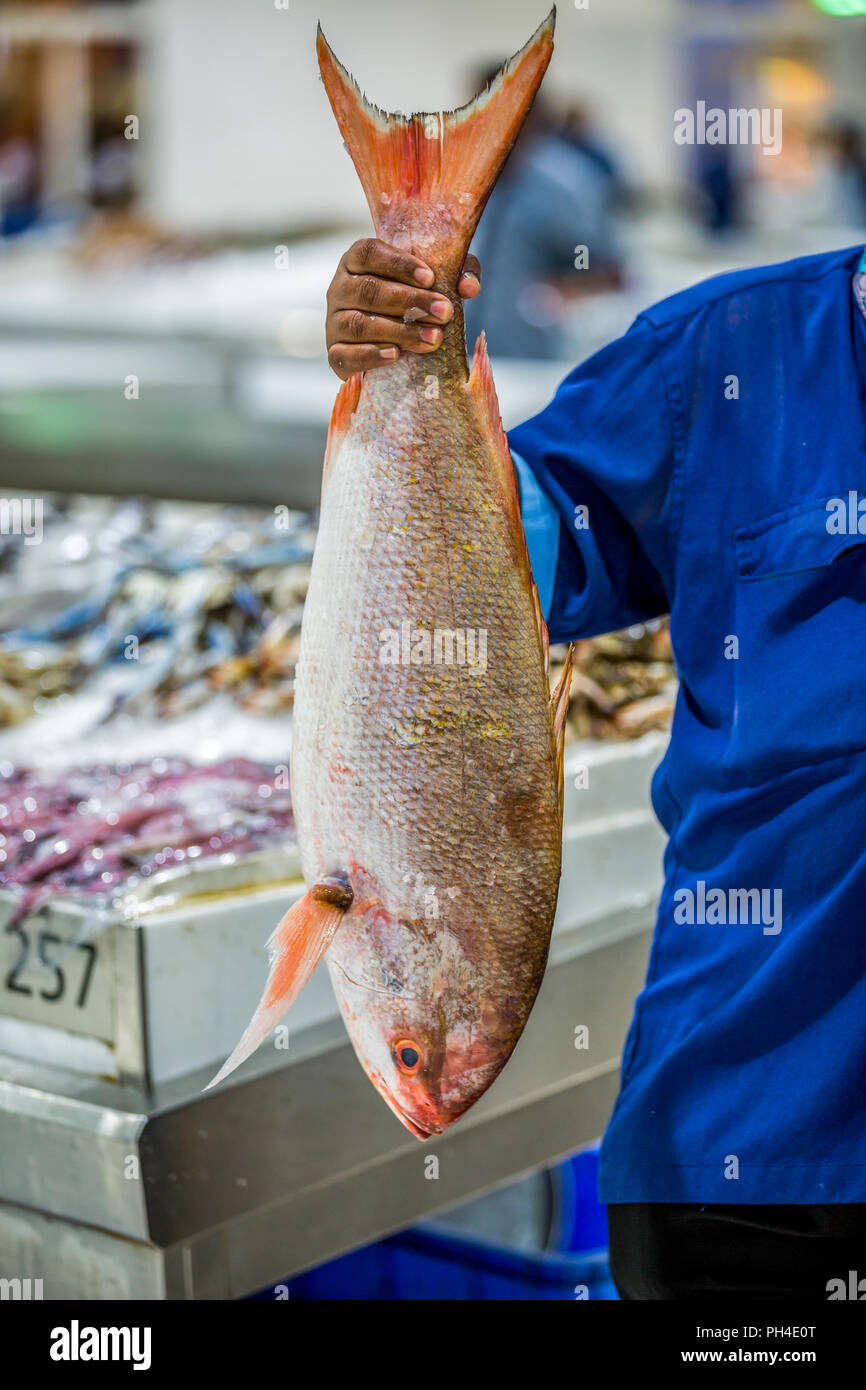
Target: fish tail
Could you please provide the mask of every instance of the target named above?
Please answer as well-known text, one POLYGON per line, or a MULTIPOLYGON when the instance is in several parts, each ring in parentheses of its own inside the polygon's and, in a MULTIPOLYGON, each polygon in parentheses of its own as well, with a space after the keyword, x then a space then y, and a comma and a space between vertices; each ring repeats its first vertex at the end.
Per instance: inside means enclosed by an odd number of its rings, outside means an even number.
POLYGON ((280 1020, 308 982, 351 906, 352 892, 347 880, 340 876, 331 876, 318 881, 283 917, 268 942, 270 971, 262 998, 238 1044, 221 1069, 205 1089, 209 1089, 223 1080, 254 1052, 280 1020))
POLYGON ((504 64, 489 85, 471 101, 457 110, 406 115, 384 112, 369 102, 330 48, 319 26, 316 45, 322 78, 343 138, 363 185, 378 237, 427 257, 439 267, 459 272, 476 226, 502 166, 517 137, 548 64, 553 48, 554 8, 524 47, 504 64))

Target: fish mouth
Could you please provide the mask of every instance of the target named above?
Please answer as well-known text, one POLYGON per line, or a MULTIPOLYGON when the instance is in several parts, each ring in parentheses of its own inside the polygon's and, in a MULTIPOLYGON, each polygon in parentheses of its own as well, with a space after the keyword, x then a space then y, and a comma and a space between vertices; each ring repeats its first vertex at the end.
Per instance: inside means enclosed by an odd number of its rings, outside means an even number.
POLYGON ((402 1109, 395 1105, 393 1108, 403 1124, 414 1136, 422 1142, 424 1142, 441 1132, 440 1130, 424 1128, 414 1120, 410 1119, 402 1109))
POLYGON ((399 1105, 390 1094, 381 1077, 376 1073, 368 1073, 369 1078, 377 1091, 389 1107, 409 1132, 423 1143, 443 1131, 443 1127, 425 1126, 409 1116, 399 1105))

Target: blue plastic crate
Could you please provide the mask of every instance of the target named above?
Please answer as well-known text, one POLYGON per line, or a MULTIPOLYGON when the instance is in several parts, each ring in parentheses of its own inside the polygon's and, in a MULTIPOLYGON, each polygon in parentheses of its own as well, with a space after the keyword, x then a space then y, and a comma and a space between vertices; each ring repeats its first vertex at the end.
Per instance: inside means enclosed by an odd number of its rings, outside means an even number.
MULTIPOLYGON (((552 1225, 547 1252, 518 1251, 475 1236, 469 1236, 426 1223, 339 1258, 287 1281, 290 1299, 306 1301, 429 1301, 572 1300, 579 1298, 610 1301, 619 1299, 608 1270, 606 1210, 597 1198, 598 1146, 586 1149, 548 1170, 553 1196, 552 1225)), ((275 1296, 272 1288, 256 1296, 262 1300, 275 1296)))
POLYGON ((607 1247, 607 1229, 606 1208, 598 1199, 597 1191, 599 1156, 599 1149, 597 1145, 577 1153, 550 1170, 553 1192, 553 1209, 549 1248, 562 1253, 603 1252, 607 1247))
MULTIPOLYGON (((335 1260, 287 1281, 290 1300, 315 1301, 485 1301, 605 1299, 617 1297, 610 1284, 605 1254, 586 1256, 555 1254, 524 1254, 424 1226, 399 1234, 335 1260)), ((255 1296, 259 1299, 274 1298, 273 1288, 255 1296)))

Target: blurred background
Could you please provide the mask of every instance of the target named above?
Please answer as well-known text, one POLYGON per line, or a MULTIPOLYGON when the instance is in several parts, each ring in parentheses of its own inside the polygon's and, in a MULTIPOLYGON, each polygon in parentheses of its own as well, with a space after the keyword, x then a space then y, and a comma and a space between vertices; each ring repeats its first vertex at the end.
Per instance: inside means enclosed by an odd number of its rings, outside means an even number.
MULTIPOLYGON (((199 495, 203 470, 211 492, 226 498, 315 505, 322 431, 333 389, 323 361, 322 297, 342 249, 369 225, 364 201, 318 79, 313 47, 316 19, 375 101, 390 110, 462 103, 542 16, 523 0, 490 3, 315 0, 158 0, 0 4, 0 481, 11 486, 38 473, 43 486, 104 490, 109 481, 158 495, 199 495), (117 385, 133 373, 141 396, 132 408, 117 385)), ((617 0, 584 5, 560 4, 554 58, 544 86, 547 176, 558 184, 558 244, 538 248, 518 305, 523 331, 511 341, 497 327, 503 281, 523 253, 509 235, 524 229, 533 180, 518 169, 510 206, 478 238, 490 261, 484 299, 470 326, 489 321, 492 348, 572 363, 623 329, 650 302, 710 273, 858 242, 866 215, 866 7, 858 0, 617 0), (753 144, 677 144, 674 113, 700 101, 708 107, 782 110, 784 139, 774 155, 753 144), (574 269, 575 250, 588 245, 590 266, 574 269)), ((543 403, 560 373, 544 367, 498 377, 508 423, 543 403)), ((522 164, 533 164, 537 130, 526 141, 522 164)))
MULTIPOLYGON (((603 1215, 594 1198, 596 1145, 615 1093, 621 1043, 643 974, 658 887, 661 835, 648 809, 648 782, 666 741, 677 681, 664 622, 580 643, 570 716, 564 874, 551 969, 525 1037, 500 1081, 445 1143, 439 1184, 355 1064, 321 971, 294 1011, 292 1056, 257 1057, 233 1088, 199 1096, 259 997, 264 937, 300 890, 287 777, 294 667, 334 381, 323 354, 324 295, 341 253, 370 227, 364 200, 316 73, 316 21, 369 96, 384 109, 436 109, 464 103, 542 19, 546 0, 134 0, 0 4, 0 775, 0 1067, 8 1098, 0 1179, 0 1276, 51 1273, 51 1297, 239 1297, 277 1284, 296 1298, 611 1298, 603 1215), (141 1196, 116 1176, 131 1147, 141 1160, 141 1196)), ((660 297, 722 271, 866 241, 866 0, 562 0, 553 59, 541 96, 496 188, 476 238, 485 289, 468 314, 470 334, 487 329, 505 424, 543 407, 562 375, 660 297), (765 113, 750 142, 706 138, 711 111, 765 113), (694 114, 695 140, 681 140, 683 110, 694 114)))

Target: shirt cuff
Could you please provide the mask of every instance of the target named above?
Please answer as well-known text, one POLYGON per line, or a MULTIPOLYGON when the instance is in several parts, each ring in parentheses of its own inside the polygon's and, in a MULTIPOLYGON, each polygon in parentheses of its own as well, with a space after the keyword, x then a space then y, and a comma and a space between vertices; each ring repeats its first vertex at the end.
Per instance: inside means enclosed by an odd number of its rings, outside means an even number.
POLYGON ((520 455, 511 448, 511 456, 517 473, 521 503, 521 515, 532 572, 543 617, 547 620, 552 606, 559 548, 560 517, 552 501, 539 485, 532 471, 520 455))

